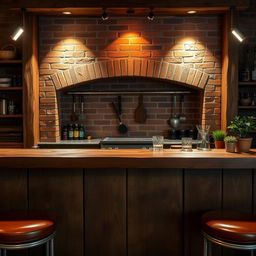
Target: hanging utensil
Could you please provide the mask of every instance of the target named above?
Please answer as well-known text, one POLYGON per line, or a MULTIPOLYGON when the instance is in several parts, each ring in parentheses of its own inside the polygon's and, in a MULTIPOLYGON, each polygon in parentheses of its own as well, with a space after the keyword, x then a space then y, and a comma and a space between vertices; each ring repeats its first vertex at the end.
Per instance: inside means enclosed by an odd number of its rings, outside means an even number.
POLYGON ((76 113, 76 100, 75 96, 73 96, 73 100, 72 109, 71 117, 70 117, 72 122, 74 122, 78 120, 78 117, 76 113))
POLYGON ((186 121, 186 115, 184 113, 184 95, 181 95, 181 113, 179 117, 181 123, 185 123, 186 121))
POLYGON ((139 96, 139 101, 138 106, 135 111, 135 121, 138 123, 144 123, 146 122, 147 114, 146 110, 143 103, 143 96, 141 93, 139 96))
POLYGON ((81 121, 84 121, 84 97, 82 94, 80 97, 81 109, 80 114, 81 112, 81 119, 80 117, 81 121))
POLYGON ((180 120, 178 115, 176 114, 177 102, 177 97, 175 94, 173 97, 173 114, 169 121, 170 126, 174 128, 178 128, 180 124, 180 120))
POLYGON ((126 126, 126 125, 123 124, 121 118, 119 114, 119 112, 114 102, 112 102, 112 106, 114 110, 114 113, 115 111, 117 117, 119 121, 119 125, 118 127, 119 133, 123 134, 127 133, 128 129, 126 126))
POLYGON ((121 117, 122 111, 122 99, 120 94, 118 97, 118 112, 121 117))

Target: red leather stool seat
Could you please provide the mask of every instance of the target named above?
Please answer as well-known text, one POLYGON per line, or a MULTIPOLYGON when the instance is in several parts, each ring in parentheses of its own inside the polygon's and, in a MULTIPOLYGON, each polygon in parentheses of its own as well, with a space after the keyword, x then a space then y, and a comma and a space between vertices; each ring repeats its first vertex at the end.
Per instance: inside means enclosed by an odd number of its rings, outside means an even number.
POLYGON ((202 230, 207 234, 217 239, 233 243, 242 244, 256 244, 256 217, 249 214, 230 212, 226 212, 216 211, 214 212, 208 212, 202 216, 202 230))
POLYGON ((45 218, 34 217, 30 215, 28 216, 20 216, 16 215, 18 216, 0 217, 0 243, 4 244, 25 243, 34 241, 42 239, 52 234, 55 230, 55 223, 53 220, 45 218))

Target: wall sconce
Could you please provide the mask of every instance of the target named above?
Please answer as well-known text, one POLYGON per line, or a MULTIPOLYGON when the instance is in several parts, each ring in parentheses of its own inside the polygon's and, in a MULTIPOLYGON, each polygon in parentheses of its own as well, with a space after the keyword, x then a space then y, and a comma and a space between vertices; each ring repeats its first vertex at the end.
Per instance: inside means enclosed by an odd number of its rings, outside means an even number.
POLYGON ((25 9, 22 8, 21 10, 22 12, 22 26, 17 27, 15 30, 10 36, 13 41, 17 41, 23 33, 24 32, 24 28, 23 27, 25 23, 25 9))
POLYGON ((13 41, 17 41, 22 34, 23 34, 24 30, 22 27, 18 27, 13 33, 11 36, 10 36, 13 41))
POLYGON ((243 42, 246 38, 242 33, 243 32, 241 32, 236 28, 231 28, 231 31, 232 33, 239 42, 243 42))
POLYGON ((234 25, 235 23, 235 14, 236 10, 235 7, 231 7, 230 11, 231 11, 230 15, 231 21, 231 32, 233 35, 240 43, 244 41, 246 38, 240 30, 234 25))
POLYGON ((153 8, 150 8, 150 10, 148 14, 147 19, 153 21, 155 17, 155 15, 153 11, 153 8))
POLYGON ((103 8, 103 12, 101 16, 102 20, 108 20, 109 18, 107 11, 106 13, 106 8, 103 8))

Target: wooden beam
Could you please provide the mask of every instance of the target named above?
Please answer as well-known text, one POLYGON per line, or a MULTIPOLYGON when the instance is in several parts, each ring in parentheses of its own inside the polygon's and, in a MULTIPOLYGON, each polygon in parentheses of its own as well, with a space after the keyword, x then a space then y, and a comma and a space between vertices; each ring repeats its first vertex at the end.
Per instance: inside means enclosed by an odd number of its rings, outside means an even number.
POLYGON ((23 101, 24 123, 24 145, 27 149, 38 144, 39 140, 39 81, 38 58, 38 51, 37 28, 37 19, 34 15, 26 14, 24 27, 25 29, 24 36, 23 59, 24 62, 23 67, 24 86, 23 95, 23 101))
POLYGON ((238 8, 248 8, 250 0, 214 0, 216 1, 208 0, 193 0, 195 1, 187 0, 174 1, 170 0, 166 1, 167 0, 139 0, 141 1, 135 0, 124 1, 114 0, 107 1, 103 0, 98 1, 92 0, 85 1, 83 0, 75 0, 77 1, 69 0, 61 0, 63 1, 55 0, 47 0, 43 1, 37 0, 15 0, 17 1, 9 0, 5 0, 0 6, 5 7, 16 8, 14 7, 25 8, 61 8, 80 7, 78 8, 87 7, 109 7, 141 7, 148 8, 152 6, 155 8, 157 7, 170 8, 181 8, 188 7, 192 8, 201 7, 212 7, 235 6, 238 8))
POLYGON ((238 43, 236 39, 232 36, 231 31, 231 13, 229 12, 224 15, 223 46, 223 50, 222 73, 222 84, 221 117, 221 129, 226 130, 226 127, 237 113, 238 88, 238 43))

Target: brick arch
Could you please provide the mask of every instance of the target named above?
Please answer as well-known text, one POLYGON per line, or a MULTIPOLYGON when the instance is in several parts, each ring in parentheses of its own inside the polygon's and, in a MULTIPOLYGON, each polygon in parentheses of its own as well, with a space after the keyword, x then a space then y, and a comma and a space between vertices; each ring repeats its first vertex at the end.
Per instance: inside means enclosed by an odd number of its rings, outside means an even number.
POLYGON ((127 59, 108 60, 100 61, 79 66, 64 71, 60 71, 51 76, 53 82, 56 89, 57 90, 78 84, 99 79, 125 76, 126 77, 147 77, 163 79, 180 83, 196 88, 204 89, 207 83, 209 76, 207 73, 191 68, 184 67, 182 64, 174 64, 162 61, 134 58, 125 58, 127 59))

